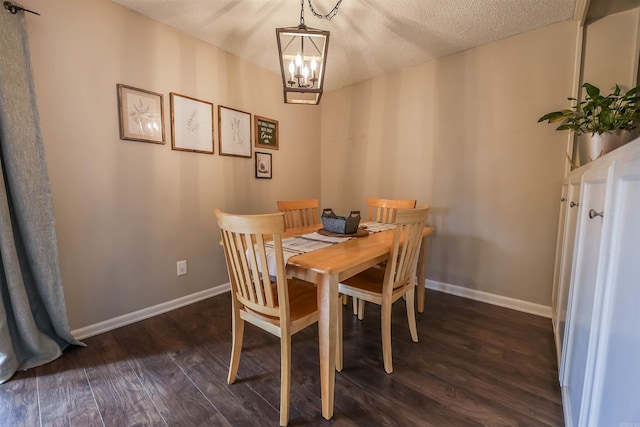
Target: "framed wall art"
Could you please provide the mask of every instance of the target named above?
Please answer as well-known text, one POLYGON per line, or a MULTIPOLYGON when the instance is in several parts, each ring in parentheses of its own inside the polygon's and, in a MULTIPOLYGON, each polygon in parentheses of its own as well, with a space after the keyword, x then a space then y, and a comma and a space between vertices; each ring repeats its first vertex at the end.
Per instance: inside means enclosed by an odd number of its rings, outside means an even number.
POLYGON ((254 118, 255 142, 255 147, 278 150, 279 149, 278 142, 278 121, 255 115, 254 118))
POLYGON ((219 151, 220 155, 224 155, 251 158, 251 114, 241 111, 218 105, 218 115, 219 151))
POLYGON ((163 144, 165 143, 164 128, 163 95, 161 94, 121 84, 117 84, 119 119, 120 138, 124 140, 131 140, 163 144))
POLYGON ((170 94, 171 120, 172 149, 182 151, 210 154, 214 154, 213 135, 213 104, 211 103, 171 92, 170 94))
POLYGON ((268 153, 255 152, 255 178, 272 179, 272 155, 268 153))

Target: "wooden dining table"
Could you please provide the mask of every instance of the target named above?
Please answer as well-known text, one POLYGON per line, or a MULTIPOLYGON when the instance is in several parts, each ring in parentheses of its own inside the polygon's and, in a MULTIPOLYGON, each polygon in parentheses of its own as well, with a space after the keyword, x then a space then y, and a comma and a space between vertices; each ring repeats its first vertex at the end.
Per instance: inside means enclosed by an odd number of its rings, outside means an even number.
MULTIPOLYGON (((318 323, 322 414, 325 419, 329 419, 333 416, 336 363, 336 344, 338 311, 340 307, 338 283, 388 259, 394 234, 394 230, 387 230, 364 237, 359 237, 321 249, 290 257, 287 263, 287 274, 316 284, 319 314, 318 323)), ((424 288, 426 273, 427 239, 436 229, 424 226, 422 248, 418 264, 418 282, 417 290, 418 309, 421 313, 424 308, 424 288)), ((311 233, 319 230, 323 225, 313 225, 304 227, 288 229, 282 237, 291 237, 311 233)))

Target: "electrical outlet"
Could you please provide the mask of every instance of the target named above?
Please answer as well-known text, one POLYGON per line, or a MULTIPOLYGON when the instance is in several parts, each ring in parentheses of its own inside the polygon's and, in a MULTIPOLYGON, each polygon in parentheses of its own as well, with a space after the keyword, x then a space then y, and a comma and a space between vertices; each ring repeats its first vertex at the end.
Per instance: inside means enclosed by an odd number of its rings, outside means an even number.
POLYGON ((177 276, 186 275, 187 273, 187 260, 177 261, 177 276))

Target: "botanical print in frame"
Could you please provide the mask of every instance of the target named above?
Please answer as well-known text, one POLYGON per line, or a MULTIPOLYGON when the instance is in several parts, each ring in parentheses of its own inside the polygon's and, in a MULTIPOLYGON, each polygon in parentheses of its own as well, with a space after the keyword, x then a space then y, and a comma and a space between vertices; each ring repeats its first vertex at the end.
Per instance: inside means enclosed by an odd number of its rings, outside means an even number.
POLYGON ((158 93, 136 88, 122 84, 117 84, 119 118, 120 138, 124 140, 131 140, 156 143, 161 144, 165 144, 164 129, 163 95, 158 93))
POLYGON ((209 154, 214 154, 213 135, 213 104, 208 102, 170 92, 171 119, 172 149, 175 150, 209 154))
POLYGON ((251 158, 251 114, 241 111, 218 105, 218 117, 219 149, 220 155, 224 155, 251 158))
POLYGON ((255 178, 261 178, 272 179, 272 155, 268 153, 255 152, 255 178))
POLYGON ((278 140, 278 122, 279 121, 255 115, 254 118, 255 142, 255 147, 278 150, 279 149, 278 140))

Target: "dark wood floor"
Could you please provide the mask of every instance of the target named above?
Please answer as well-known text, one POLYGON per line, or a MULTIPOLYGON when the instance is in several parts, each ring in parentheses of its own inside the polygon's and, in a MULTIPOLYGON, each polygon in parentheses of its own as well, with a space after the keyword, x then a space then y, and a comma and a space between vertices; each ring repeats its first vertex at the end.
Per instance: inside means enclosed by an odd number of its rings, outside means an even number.
MULTIPOLYGON (((315 325, 294 336, 292 344, 291 425, 388 426, 460 426, 477 425, 562 426, 562 409, 550 320, 428 290, 425 313, 417 315, 420 343, 411 343, 402 300, 395 303, 393 314, 393 347, 394 373, 388 376, 383 369, 379 329, 380 309, 368 304, 364 321, 358 321, 350 312, 350 306, 344 306, 344 370, 336 375, 335 414, 330 422, 321 417, 317 329, 315 325)), ((230 349, 230 297, 228 293, 85 340, 87 348, 70 348, 59 360, 16 375, 0 387, 0 426, 274 426, 279 422, 279 339, 247 324, 238 380, 233 386, 226 383, 230 349)))

